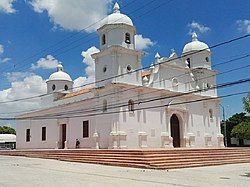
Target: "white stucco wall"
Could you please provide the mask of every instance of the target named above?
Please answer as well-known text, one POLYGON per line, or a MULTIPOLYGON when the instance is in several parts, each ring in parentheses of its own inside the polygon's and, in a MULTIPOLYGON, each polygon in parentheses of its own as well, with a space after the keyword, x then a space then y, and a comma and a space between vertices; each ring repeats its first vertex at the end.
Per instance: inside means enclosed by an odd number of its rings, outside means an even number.
POLYGON ((66 91, 71 92, 72 92, 73 84, 73 82, 62 80, 58 80, 54 81, 55 80, 51 81, 48 81, 47 84, 47 93, 60 92, 65 91, 65 85, 69 86, 68 87, 68 90, 66 91), (55 85, 55 90, 52 89, 52 86, 55 85))
MULTIPOLYGON (((75 140, 80 139, 80 148, 93 148, 97 145, 93 136, 95 132, 99 135, 98 139, 100 148, 111 148, 113 144, 111 140, 111 132, 120 133, 126 136, 125 140, 116 143, 121 145, 125 148, 154 147, 162 147, 161 134, 166 133, 171 137, 170 128, 170 119, 172 114, 177 114, 180 124, 181 146, 185 146, 184 139, 190 133, 194 134, 195 138, 195 147, 205 147, 205 136, 211 136, 212 140, 211 145, 215 147, 218 145, 217 135, 220 134, 219 120, 219 111, 217 101, 200 102, 181 105, 174 105, 169 108, 165 107, 161 107, 146 109, 154 106, 162 106, 171 103, 180 103, 186 100, 195 100, 195 98, 182 97, 174 100, 170 97, 170 99, 159 100, 138 104, 138 100, 146 101, 153 97, 157 98, 161 96, 162 92, 152 89, 147 89, 143 91, 131 90, 124 92, 119 92, 119 88, 111 87, 108 89, 103 89, 98 95, 99 99, 88 99, 78 104, 78 102, 60 107, 60 112, 66 112, 72 110, 82 110, 82 112, 74 114, 82 117, 74 117, 70 118, 65 121, 61 120, 17 121, 17 149, 36 148, 56 148, 56 142, 60 141, 60 124, 67 123, 67 148, 75 148, 75 140), (84 120, 89 120, 89 138, 82 138, 83 133, 82 126, 84 120), (135 101, 135 107, 136 111, 132 112, 128 112, 127 102, 131 99, 135 101), (41 141, 41 129, 45 125, 47 129, 47 141, 41 141), (31 128, 31 142, 25 142, 27 128, 31 128), (107 99, 108 109, 106 112, 102 112, 103 100, 107 99), (93 113, 100 115, 91 116, 91 112, 83 112, 92 108, 90 106, 96 109, 93 113), (141 133, 146 138, 140 143, 140 137, 141 133), (209 115, 209 109, 213 110, 213 119, 209 115), (119 106, 124 105, 123 107, 111 108, 108 107, 116 105, 119 106), (113 93, 116 89, 117 94, 110 96, 104 96, 113 93)), ((59 110, 54 109, 55 112, 59 110)))
MULTIPOLYGON (((217 89, 200 92, 193 94, 185 94, 181 98, 179 94, 206 88, 208 82, 212 86, 216 85, 216 72, 211 70, 211 53, 207 50, 197 54, 185 56, 184 54, 178 59, 177 54, 173 51, 169 58, 156 56, 155 62, 149 71, 147 84, 143 87, 142 82, 141 71, 139 71, 118 77, 115 76, 128 73, 127 68, 129 64, 131 67, 131 71, 140 69, 143 52, 134 50, 135 36, 136 32, 134 27, 125 23, 121 24, 108 24, 101 27, 98 31, 100 38, 100 52, 92 55, 95 60, 95 72, 96 88, 90 92, 74 96, 64 99, 56 98, 54 94, 44 99, 44 110, 38 111, 21 116, 28 118, 41 115, 47 116, 52 114, 53 119, 28 120, 23 120, 17 121, 17 149, 30 149, 34 148, 39 149, 51 149, 60 148, 57 143, 62 141, 62 125, 66 123, 66 148, 75 148, 76 139, 80 140, 80 148, 140 148, 149 147, 154 148, 165 147, 169 148, 173 146, 171 135, 171 116, 175 114, 178 118, 180 131, 180 143, 181 147, 207 147, 211 146, 215 147, 222 146, 221 141, 223 137, 220 132, 219 105, 219 101, 215 100, 181 104, 180 103, 206 98, 217 97, 217 89), (83 121, 89 121, 89 137, 83 138, 83 121), (131 98, 135 103, 135 111, 128 111, 128 102, 131 98), (131 39, 131 44, 125 44, 125 33, 130 33, 131 39), (46 141, 42 141, 42 127, 46 127, 47 135, 46 141), (31 137, 30 142, 26 142, 26 129, 31 129, 31 137), (107 102, 108 111, 103 111, 103 104, 104 98, 107 102), (104 33, 106 37, 106 44, 102 45, 101 37, 104 33), (191 69, 185 63, 186 58, 190 58, 191 69), (153 98, 158 98, 156 101, 146 102, 153 98), (206 62, 206 57, 209 57, 209 62, 206 62), (177 80, 175 85, 173 80, 177 80), (53 116, 59 113, 59 116, 53 116)), ((64 90, 66 83, 71 90, 74 82, 62 81, 48 81, 48 93, 53 93, 52 84, 56 85, 56 91, 64 90)))
POLYGON ((129 46, 129 48, 134 49, 135 40, 135 36, 136 32, 135 33, 135 28, 131 26, 123 24, 115 24, 111 25, 107 25, 99 29, 98 31, 100 39, 100 49, 102 50, 106 49, 111 46, 115 45, 126 46, 126 47, 129 46), (125 34, 128 33, 129 33, 131 37, 131 44, 129 45, 125 44, 125 34), (105 34, 106 40, 106 44, 104 45, 102 45, 102 38, 103 34, 105 34))
POLYGON ((24 121, 18 121, 17 124, 17 149, 28 149, 32 148, 43 149, 52 149, 56 148, 56 142, 58 141, 59 133, 58 129, 57 120, 52 119, 54 120, 42 120, 36 121, 32 120, 24 121), (46 127, 46 141, 42 141, 42 127, 46 127), (30 129, 30 142, 26 142, 26 129, 30 129))

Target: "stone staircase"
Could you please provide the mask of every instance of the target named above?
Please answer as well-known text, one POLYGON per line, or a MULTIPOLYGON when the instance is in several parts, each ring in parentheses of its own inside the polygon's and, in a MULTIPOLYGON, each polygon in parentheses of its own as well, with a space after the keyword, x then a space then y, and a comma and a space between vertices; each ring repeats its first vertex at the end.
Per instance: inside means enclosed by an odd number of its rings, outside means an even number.
POLYGON ((53 159, 65 161, 79 162, 84 163, 101 164, 117 166, 132 167, 154 169, 170 169, 192 167, 207 166, 227 164, 242 163, 250 163, 250 148, 227 148, 217 149, 213 148, 207 149, 195 149, 179 148, 177 149, 144 149, 126 150, 128 149, 120 150, 95 150, 85 149, 63 150, 27 150, 17 151, 19 150, 11 151, 0 151, 0 155, 19 156, 33 157, 36 158, 53 159))

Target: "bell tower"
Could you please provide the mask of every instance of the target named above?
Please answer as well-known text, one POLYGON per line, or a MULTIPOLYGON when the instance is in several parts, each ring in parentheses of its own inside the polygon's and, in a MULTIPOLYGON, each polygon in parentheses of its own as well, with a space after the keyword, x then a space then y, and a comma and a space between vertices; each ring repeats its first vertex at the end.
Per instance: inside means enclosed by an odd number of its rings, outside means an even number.
POLYGON ((97 31, 99 35, 100 45, 100 49, 103 50, 113 45, 117 45, 122 46, 129 49, 135 49, 135 37, 136 31, 132 21, 129 17, 125 15, 120 12, 120 7, 118 3, 115 3, 112 14, 105 18, 101 24, 101 26, 97 31))
POLYGON ((120 6, 116 3, 115 3, 112 14, 108 15, 103 21, 97 31, 99 35, 100 43, 100 47, 101 51, 91 56, 95 59, 95 65, 96 69, 95 74, 97 84, 96 85, 97 87, 101 87, 111 83, 123 83, 137 85, 142 85, 141 76, 141 71, 133 71, 141 68, 141 59, 144 53, 140 51, 135 51, 135 40, 136 30, 131 19, 127 15, 120 13, 120 6))
POLYGON ((211 89, 215 84, 216 86, 216 71, 212 70, 211 67, 211 52, 208 45, 206 43, 199 41, 196 33, 192 33, 192 41, 186 44, 184 47, 182 55, 183 61, 185 61, 186 66, 190 71, 190 75, 195 83, 193 89, 199 90, 202 89, 208 90, 206 92, 202 92, 203 95, 216 96, 217 96, 217 92, 216 88, 212 89, 211 89))

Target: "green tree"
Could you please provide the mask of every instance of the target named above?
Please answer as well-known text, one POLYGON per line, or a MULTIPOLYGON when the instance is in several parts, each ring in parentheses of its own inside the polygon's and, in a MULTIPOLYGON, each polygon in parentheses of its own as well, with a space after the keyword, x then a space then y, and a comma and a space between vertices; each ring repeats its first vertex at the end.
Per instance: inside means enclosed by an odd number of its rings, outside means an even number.
POLYGON ((12 128, 7 126, 0 126, 0 134, 16 134, 16 133, 15 129, 12 128))
POLYGON ((250 113, 250 93, 247 93, 249 94, 245 97, 243 99, 244 110, 249 113, 250 113))
POLYGON ((246 113, 236 116, 232 116, 231 122, 234 122, 232 123, 237 125, 235 125, 231 126, 229 134, 234 137, 239 138, 240 142, 240 145, 243 145, 243 140, 246 139, 250 139, 250 115, 249 117, 250 109, 250 93, 245 97, 243 99, 243 106, 245 110, 248 114, 247 116, 246 113))
MULTIPOLYGON (((241 113, 237 113, 232 116, 226 120, 226 124, 227 128, 226 126, 227 134, 227 144, 228 146, 232 146, 231 141, 232 134, 231 134, 234 127, 238 125, 243 122, 250 121, 250 117, 246 115, 247 114, 243 112, 241 113)), ((225 124, 224 126, 225 122, 223 120, 221 123, 221 130, 223 135, 225 136, 224 132, 225 124)), ((234 136, 235 138, 235 133, 234 136)))
POLYGON ((250 140, 250 121, 244 121, 246 122, 242 122, 236 126, 232 129, 231 135, 240 139, 246 139, 250 140))

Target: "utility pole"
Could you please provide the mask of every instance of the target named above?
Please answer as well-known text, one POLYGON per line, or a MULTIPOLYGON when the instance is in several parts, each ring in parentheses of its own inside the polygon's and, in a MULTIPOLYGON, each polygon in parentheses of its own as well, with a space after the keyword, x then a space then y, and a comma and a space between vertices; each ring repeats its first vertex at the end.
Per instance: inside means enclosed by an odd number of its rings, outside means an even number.
POLYGON ((227 147, 227 129, 225 115, 225 107, 224 106, 220 104, 220 105, 222 109, 223 114, 224 128, 225 142, 225 147, 227 147))

